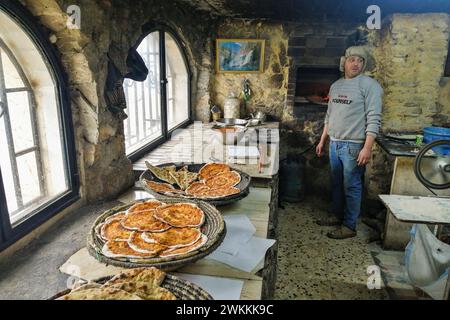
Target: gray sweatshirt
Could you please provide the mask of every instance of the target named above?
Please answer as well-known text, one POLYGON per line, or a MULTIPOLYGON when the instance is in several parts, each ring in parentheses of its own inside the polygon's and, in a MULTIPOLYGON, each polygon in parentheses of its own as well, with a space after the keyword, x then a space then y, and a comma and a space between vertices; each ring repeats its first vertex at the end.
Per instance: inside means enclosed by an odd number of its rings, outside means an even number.
POLYGON ((383 90, 377 81, 365 75, 360 75, 351 79, 346 79, 342 78, 333 83, 330 89, 328 107, 325 122, 329 124, 329 129, 328 133, 332 140, 348 140, 364 142, 367 135, 377 136, 381 123, 382 100, 383 90))

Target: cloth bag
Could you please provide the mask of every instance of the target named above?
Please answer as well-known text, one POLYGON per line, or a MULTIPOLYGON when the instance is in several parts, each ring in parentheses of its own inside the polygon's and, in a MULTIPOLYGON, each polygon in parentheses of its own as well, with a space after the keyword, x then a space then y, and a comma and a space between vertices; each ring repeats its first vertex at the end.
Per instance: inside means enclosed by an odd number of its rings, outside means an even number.
POLYGON ((444 243, 435 237, 426 224, 414 224, 410 232, 411 238, 405 250, 405 263, 407 275, 411 283, 425 292, 434 299, 439 300, 443 299, 445 295, 445 289, 449 273, 450 265, 450 245, 444 243))

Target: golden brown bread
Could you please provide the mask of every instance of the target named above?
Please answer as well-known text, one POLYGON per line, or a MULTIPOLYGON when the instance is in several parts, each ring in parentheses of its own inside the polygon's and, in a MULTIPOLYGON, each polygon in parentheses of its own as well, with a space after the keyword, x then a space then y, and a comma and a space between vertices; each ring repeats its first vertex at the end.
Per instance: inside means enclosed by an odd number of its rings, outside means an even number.
POLYGON ((177 248, 170 248, 166 250, 159 254, 160 257, 167 257, 180 255, 188 253, 196 250, 203 246, 207 241, 208 239, 206 235, 202 234, 201 233, 201 237, 194 243, 188 246, 181 247, 177 248))
POLYGON ((239 173, 235 171, 226 171, 228 172, 223 172, 213 176, 205 180, 205 184, 211 189, 232 187, 236 185, 241 181, 241 177, 239 173))
POLYGON ((100 228, 100 234, 101 238, 105 241, 113 240, 118 241, 127 241, 131 235, 131 231, 123 227, 121 223, 122 220, 120 218, 118 219, 110 219, 103 223, 101 227, 100 228))
POLYGON ((106 281, 105 285, 110 285, 118 283, 131 281, 140 282, 146 282, 154 286, 160 286, 164 280, 166 273, 154 267, 150 267, 148 268, 135 268, 121 271, 120 273, 116 275, 107 282, 106 281))
POLYGON ((162 244, 153 242, 153 243, 146 242, 142 237, 143 233, 139 232, 133 232, 128 241, 129 246, 134 250, 138 252, 144 253, 153 254, 156 256, 161 252, 167 249, 167 246, 166 246, 162 244))
POLYGON ((121 223, 124 228, 129 230, 140 231, 144 231, 161 232, 170 229, 171 227, 169 224, 165 223, 160 220, 155 218, 156 211, 152 209, 153 210, 140 211, 136 211, 128 214, 125 219, 122 220, 121 223))
POLYGON ((186 246, 190 245, 194 243, 201 237, 201 233, 199 229, 195 228, 183 227, 185 228, 172 228, 164 232, 156 233, 147 232, 143 233, 142 238, 144 241, 158 243, 168 247, 174 248, 186 246))
POLYGON ((154 214, 155 218, 160 220, 175 227, 199 227, 203 224, 205 217, 204 213, 197 205, 190 203, 177 203, 173 204, 170 204, 163 206, 157 208, 154 214))
POLYGON ((199 180, 205 180, 218 174, 225 172, 230 171, 230 167, 226 164, 220 163, 208 163, 203 166, 199 171, 198 176, 199 180))

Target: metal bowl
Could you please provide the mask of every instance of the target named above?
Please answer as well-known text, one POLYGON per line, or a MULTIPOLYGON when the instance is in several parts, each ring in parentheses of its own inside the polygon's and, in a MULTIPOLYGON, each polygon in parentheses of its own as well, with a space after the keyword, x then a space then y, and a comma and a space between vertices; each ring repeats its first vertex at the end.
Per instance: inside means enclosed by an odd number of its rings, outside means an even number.
POLYGON ((222 126, 231 126, 240 125, 244 126, 247 124, 247 120, 234 118, 222 118, 215 121, 217 125, 222 126))

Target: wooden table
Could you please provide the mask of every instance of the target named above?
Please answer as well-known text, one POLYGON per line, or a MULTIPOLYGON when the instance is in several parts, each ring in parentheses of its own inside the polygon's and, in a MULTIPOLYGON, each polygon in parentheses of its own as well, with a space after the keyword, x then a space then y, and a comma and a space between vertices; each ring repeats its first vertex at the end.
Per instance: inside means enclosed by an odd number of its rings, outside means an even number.
MULTIPOLYGON (((134 164, 134 170, 141 172, 146 170, 145 161, 155 164, 171 162, 211 162, 211 150, 215 151, 213 155, 231 166, 249 174, 252 178, 249 195, 243 199, 230 205, 217 207, 224 216, 233 215, 246 215, 256 228, 256 237, 276 239, 277 210, 278 206, 278 154, 279 146, 278 123, 272 122, 258 128, 271 131, 271 144, 264 143, 264 137, 260 137, 261 143, 254 141, 255 131, 250 130, 247 144, 265 145, 267 151, 266 158, 266 164, 259 173, 258 164, 248 159, 236 164, 228 158, 226 147, 215 139, 211 129, 212 124, 195 124, 176 133, 172 138, 143 157, 134 164)), ((240 299, 247 300, 272 299, 275 287, 277 258, 277 242, 267 251, 264 263, 256 273, 245 272, 216 261, 208 259, 203 259, 185 266, 176 272, 201 275, 214 276, 243 280, 244 284, 240 299)), ((116 274, 120 268, 101 264, 93 258, 89 257, 86 249, 82 249, 69 259, 66 264, 61 267, 61 271, 68 273, 71 265, 85 263, 84 269, 96 271, 95 275, 91 274, 82 276, 97 278, 101 275, 116 274)), ((138 182, 135 187, 119 197, 119 201, 126 203, 145 198, 153 197, 142 189, 138 182)))
POLYGON ((396 219, 400 221, 412 223, 435 224, 450 224, 450 198, 440 197, 404 196, 406 195, 378 195, 382 201, 390 210, 396 219))
MULTIPOLYGON (((249 196, 232 205, 222 206, 218 208, 224 215, 239 214, 246 214, 256 227, 256 236, 267 238, 276 239, 276 234, 278 199, 279 140, 279 122, 267 122, 256 127, 249 127, 244 138, 240 141, 238 145, 257 146, 262 152, 265 159, 260 171, 256 159, 235 160, 228 157, 227 146, 222 144, 212 129, 213 123, 204 124, 197 122, 185 129, 181 129, 173 133, 171 139, 153 150, 134 163, 133 167, 136 172, 146 171, 145 160, 154 165, 170 162, 192 162, 196 163, 213 162, 223 162, 250 175, 252 179, 252 185, 249 196)), ((188 273, 221 276, 241 279, 245 279, 244 289, 249 286, 254 290, 243 290, 247 293, 241 298, 258 299, 271 299, 275 288, 277 253, 277 242, 267 252, 264 266, 258 275, 248 273, 237 270, 215 261, 203 259, 179 271, 188 273)))
POLYGON ((216 162, 223 162, 228 164, 232 167, 247 173, 253 178, 272 179, 278 173, 279 165, 279 122, 268 122, 256 127, 249 127, 245 136, 239 144, 243 145, 260 147, 264 153, 265 163, 259 171, 257 159, 234 160, 229 158, 227 146, 221 143, 212 128, 212 123, 204 124, 196 122, 185 129, 179 129, 174 132, 170 140, 164 143, 147 154, 133 164, 133 168, 135 172, 142 172, 146 170, 145 161, 147 161, 154 165, 171 162, 193 162, 197 163, 216 162), (271 143, 266 143, 268 138, 271 143))
MULTIPOLYGON (((241 295, 241 300, 249 300, 268 299, 272 297, 275 281, 276 254, 274 255, 276 244, 274 245, 266 256, 266 262, 258 268, 263 270, 256 274, 236 269, 232 267, 217 261, 208 259, 202 259, 176 270, 176 272, 200 275, 212 276, 243 280, 244 283, 241 295)), ((251 187, 249 195, 245 198, 233 204, 225 206, 219 207, 220 212, 225 216, 246 214, 255 227, 256 231, 255 236, 263 238, 267 238, 268 228, 268 222, 270 214, 270 202, 272 190, 269 188, 251 187)), ((125 268, 107 265, 98 261, 88 253, 87 249, 83 248, 73 255, 60 269, 62 272, 67 273, 85 280, 92 280, 116 274, 125 268)), ((133 201, 153 197, 146 192, 138 190, 131 190, 120 196, 118 200, 124 203, 129 203, 133 201)))
MULTIPOLYGON (((399 221, 410 223, 414 223, 438 225, 450 225, 450 198, 442 197, 426 197, 416 196, 394 195, 379 195, 380 198, 395 218, 399 221)), ((446 286, 444 299, 448 300, 450 297, 450 277, 448 277, 446 286)))
MULTIPOLYGON (((415 176, 413 168, 414 159, 419 150, 417 147, 411 144, 397 142, 386 139, 381 136, 377 138, 377 142, 385 152, 394 158, 394 168, 391 182, 390 195, 397 195, 420 196, 429 196, 433 194, 424 186, 420 182, 415 176)), ((404 250, 410 239, 409 232, 412 226, 412 223, 398 220, 388 208, 386 218, 383 239, 383 249, 390 250, 404 250)), ((434 190, 437 195, 442 196, 450 196, 450 190, 434 190)))

